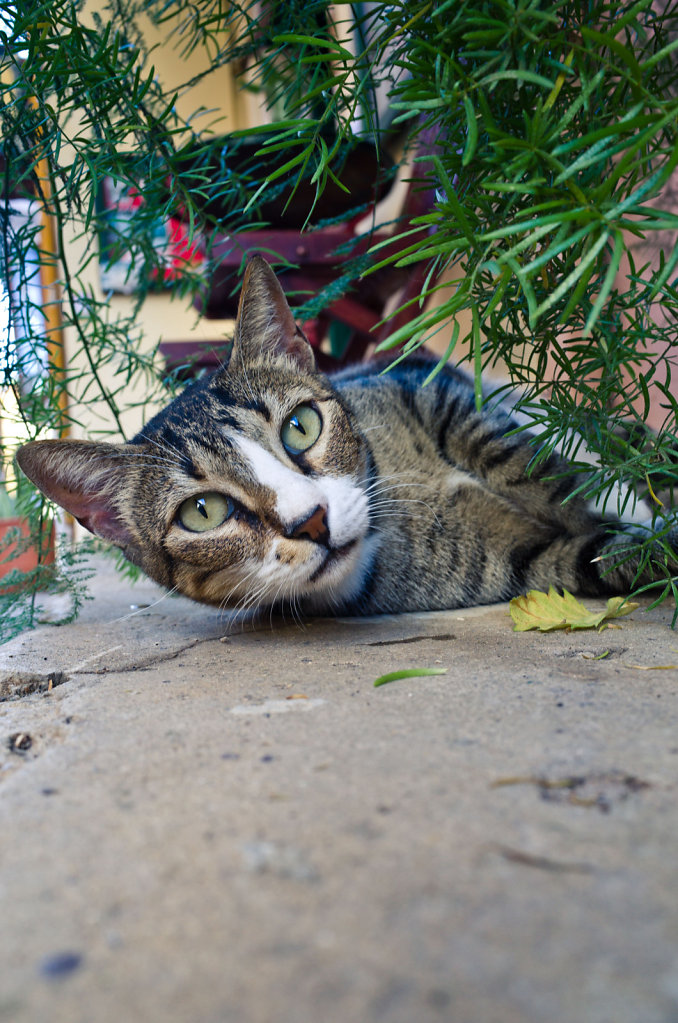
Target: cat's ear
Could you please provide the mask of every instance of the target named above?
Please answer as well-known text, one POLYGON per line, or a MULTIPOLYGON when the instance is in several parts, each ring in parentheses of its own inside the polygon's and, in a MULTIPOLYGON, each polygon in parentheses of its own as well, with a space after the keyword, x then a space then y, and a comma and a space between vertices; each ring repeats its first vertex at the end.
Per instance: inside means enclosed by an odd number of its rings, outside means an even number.
POLYGON ((315 360, 311 346, 295 321, 284 293, 271 267, 261 256, 255 255, 250 260, 245 271, 239 304, 234 340, 232 359, 246 364, 259 358, 264 353, 274 356, 285 355, 295 360, 303 370, 315 371, 315 360))
POLYGON ((129 478, 130 455, 128 446, 77 440, 43 440, 29 443, 20 448, 16 456, 17 462, 24 473, 44 494, 71 514, 90 532, 128 551, 136 546, 136 542, 119 510, 129 478))

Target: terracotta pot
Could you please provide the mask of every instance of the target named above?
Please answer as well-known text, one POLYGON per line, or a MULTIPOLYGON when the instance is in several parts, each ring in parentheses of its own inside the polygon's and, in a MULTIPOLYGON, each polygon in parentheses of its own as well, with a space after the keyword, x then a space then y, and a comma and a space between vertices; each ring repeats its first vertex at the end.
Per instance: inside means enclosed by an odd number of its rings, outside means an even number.
MULTIPOLYGON (((33 545, 14 558, 11 553, 16 549, 16 544, 12 544, 0 553, 0 579, 15 569, 22 572, 29 572, 37 567, 39 558, 37 545, 33 545)), ((44 564, 50 564, 54 562, 55 556, 55 534, 53 525, 43 530, 42 541, 42 556, 39 560, 44 564)), ((18 518, 0 518, 0 542, 4 539, 9 530, 19 528, 23 538, 30 535, 29 526, 26 519, 18 518)), ((21 585, 6 587, 0 586, 0 595, 18 591, 21 585)))

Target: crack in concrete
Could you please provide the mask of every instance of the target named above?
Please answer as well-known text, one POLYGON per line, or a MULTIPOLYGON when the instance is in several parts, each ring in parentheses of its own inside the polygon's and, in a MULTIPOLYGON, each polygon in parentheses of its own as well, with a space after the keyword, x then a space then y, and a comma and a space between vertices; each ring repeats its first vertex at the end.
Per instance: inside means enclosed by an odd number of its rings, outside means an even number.
POLYGON ((408 644, 420 642, 428 640, 435 641, 450 641, 456 638, 454 634, 450 633, 443 633, 445 634, 419 635, 397 639, 375 641, 363 644, 372 647, 376 647, 408 644))
POLYGON ((93 654, 66 670, 56 669, 45 672, 18 671, 0 672, 0 702, 19 700, 36 693, 45 693, 69 681, 74 677, 91 674, 100 675, 111 673, 122 673, 141 670, 148 670, 156 666, 175 659, 185 652, 194 648, 200 644, 213 641, 213 637, 198 637, 176 649, 140 657, 123 664, 87 667, 90 663, 98 660, 123 648, 121 644, 93 654))
POLYGON ((111 673, 122 673, 139 670, 148 670, 158 665, 175 659, 182 654, 203 643, 213 641, 212 637, 197 638, 179 648, 136 659, 129 663, 121 665, 109 665, 97 668, 83 668, 89 662, 121 648, 122 644, 92 656, 71 669, 72 674, 84 675, 89 674, 101 675, 111 673))

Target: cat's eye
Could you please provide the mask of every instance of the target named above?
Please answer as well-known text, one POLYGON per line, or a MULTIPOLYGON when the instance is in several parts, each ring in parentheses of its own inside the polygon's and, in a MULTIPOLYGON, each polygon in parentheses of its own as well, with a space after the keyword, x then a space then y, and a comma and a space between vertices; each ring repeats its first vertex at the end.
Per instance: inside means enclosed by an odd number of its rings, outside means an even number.
POLYGON ((227 520, 233 513, 234 507, 233 502, 224 495, 214 492, 195 495, 185 500, 178 509, 178 518, 182 526, 192 532, 204 532, 217 527, 227 520))
POLYGON ((306 404, 300 404, 287 417, 283 423, 281 431, 281 440, 284 447, 289 454, 294 456, 302 453, 309 449, 317 440, 322 430, 322 420, 319 414, 313 406, 306 404))

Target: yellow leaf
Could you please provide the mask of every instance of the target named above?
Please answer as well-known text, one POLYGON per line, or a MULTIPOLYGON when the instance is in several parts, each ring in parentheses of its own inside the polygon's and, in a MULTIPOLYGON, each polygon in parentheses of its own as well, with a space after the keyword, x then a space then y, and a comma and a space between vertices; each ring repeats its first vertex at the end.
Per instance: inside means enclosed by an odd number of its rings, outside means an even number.
POLYGON ((624 597, 613 597, 608 600, 604 611, 591 612, 565 589, 562 595, 550 586, 548 594, 533 589, 525 595, 512 599, 509 606, 510 613, 514 623, 514 631, 526 631, 538 629, 543 632, 561 629, 582 629, 605 628, 604 622, 610 619, 627 615, 637 608, 639 604, 626 602, 624 597))

